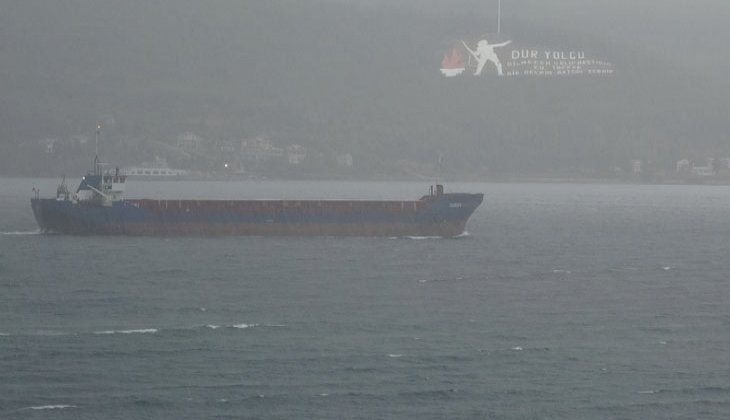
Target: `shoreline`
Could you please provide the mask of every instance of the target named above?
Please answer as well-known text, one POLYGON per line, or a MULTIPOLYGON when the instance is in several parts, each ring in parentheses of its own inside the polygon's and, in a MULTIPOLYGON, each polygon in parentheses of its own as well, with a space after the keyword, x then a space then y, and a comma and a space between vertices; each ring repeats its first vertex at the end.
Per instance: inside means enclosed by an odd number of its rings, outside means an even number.
MULTIPOLYGON (((522 183, 547 184, 576 184, 599 185, 658 185, 699 186, 730 186, 730 179, 710 179, 698 181, 675 179, 648 181, 608 178, 541 177, 520 177, 476 178, 467 177, 461 178, 434 179, 410 177, 394 177, 390 178, 378 177, 348 178, 324 177, 320 178, 256 177, 207 177, 160 178, 156 179, 150 178, 129 179, 129 181, 137 183, 158 182, 253 182, 344 182, 405 182, 437 184, 473 183, 518 184, 522 183)), ((24 176, 0 175, 0 179, 59 180, 65 176, 24 176)), ((75 177, 64 177, 69 180, 75 177)))

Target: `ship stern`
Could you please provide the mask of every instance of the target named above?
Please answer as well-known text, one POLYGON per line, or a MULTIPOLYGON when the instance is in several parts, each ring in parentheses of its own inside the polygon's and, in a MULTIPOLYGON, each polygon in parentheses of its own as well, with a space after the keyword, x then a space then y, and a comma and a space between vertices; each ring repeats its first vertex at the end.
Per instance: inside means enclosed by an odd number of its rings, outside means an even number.
POLYGON ((67 207, 71 206, 71 201, 43 198, 32 198, 31 205, 34 217, 41 231, 45 233, 55 232, 56 233, 68 233, 72 224, 68 217, 67 207))
POLYGON ((33 198, 31 200, 31 206, 34 217, 39 227, 42 232, 47 232, 49 229, 42 203, 45 199, 33 198))

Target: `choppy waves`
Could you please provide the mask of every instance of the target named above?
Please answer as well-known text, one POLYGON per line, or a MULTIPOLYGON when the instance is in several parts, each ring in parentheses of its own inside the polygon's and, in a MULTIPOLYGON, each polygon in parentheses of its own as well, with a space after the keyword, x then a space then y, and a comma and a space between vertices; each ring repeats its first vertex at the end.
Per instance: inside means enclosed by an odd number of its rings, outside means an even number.
POLYGON ((238 322, 240 323, 222 324, 213 324, 197 325, 186 327, 179 327, 157 328, 150 327, 142 328, 128 328, 110 329, 90 331, 55 331, 39 330, 13 333, 1 332, 0 337, 32 336, 43 337, 60 337, 71 336, 94 335, 100 336, 109 335, 121 335, 144 334, 148 335, 181 332, 190 332, 208 330, 222 330, 220 329, 238 330, 256 328, 282 328, 287 326, 285 324, 271 323, 258 323, 250 322, 246 323, 238 322))

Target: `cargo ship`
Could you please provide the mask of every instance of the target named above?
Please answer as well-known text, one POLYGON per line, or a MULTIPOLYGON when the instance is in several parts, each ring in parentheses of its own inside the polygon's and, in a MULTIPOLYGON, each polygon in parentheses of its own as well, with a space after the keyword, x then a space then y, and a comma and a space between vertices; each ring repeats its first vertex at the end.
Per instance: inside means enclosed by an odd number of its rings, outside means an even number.
POLYGON ((386 236, 390 237, 423 236, 455 237, 464 233, 467 220, 484 199, 482 193, 445 193, 442 185, 431 186, 428 193, 419 199, 406 201, 394 200, 209 200, 129 199, 123 198, 127 177, 118 170, 105 172, 96 152, 93 170, 83 177, 74 194, 70 192, 64 181, 58 186, 55 198, 40 198, 37 189, 31 201, 33 214, 42 232, 81 235, 88 234, 111 235, 166 236, 197 235, 203 236, 242 235, 281 236, 386 236))

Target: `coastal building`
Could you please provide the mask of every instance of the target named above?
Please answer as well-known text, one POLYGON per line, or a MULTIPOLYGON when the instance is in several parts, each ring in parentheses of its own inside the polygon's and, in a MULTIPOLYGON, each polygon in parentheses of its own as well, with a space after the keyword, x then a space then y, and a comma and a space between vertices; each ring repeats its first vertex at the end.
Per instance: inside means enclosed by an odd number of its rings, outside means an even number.
POLYGON ((131 166, 122 168, 122 174, 134 177, 157 178, 164 178, 177 177, 189 175, 190 171, 179 169, 174 169, 169 167, 166 159, 156 156, 153 162, 144 162, 138 166, 131 166))
POLYGON ((307 157, 306 150, 302 145, 294 144, 287 147, 287 160, 290 165, 297 165, 301 163, 307 157))
POLYGON ((232 153, 236 153, 236 145, 231 141, 224 140, 218 142, 218 147, 220 152, 227 155, 232 153))
POLYGON ((55 150, 55 146, 59 141, 58 139, 54 138, 47 138, 39 141, 39 144, 44 147, 44 150, 46 154, 53 154, 55 150))
POLYGON ((241 141, 241 154, 245 161, 258 163, 261 162, 284 156, 284 149, 274 146, 269 137, 259 136, 251 139, 245 139, 241 141))
POLYGON ((631 161, 631 170, 632 174, 638 175, 642 173, 642 161, 639 159, 635 159, 631 161))
POLYGON ((707 165, 703 166, 693 166, 690 172, 694 175, 702 177, 710 177, 715 175, 715 169, 710 160, 707 165))
POLYGON ((336 160, 338 168, 339 167, 352 167, 353 165, 353 158, 351 154, 349 153, 345 153, 347 154, 341 154, 336 156, 336 160))
POLYGON ((181 134, 177 138, 177 146, 183 150, 187 152, 198 152, 202 150, 205 143, 205 139, 198 135, 192 132, 186 132, 181 134))
POLYGON ((116 125, 116 121, 113 115, 111 114, 103 114, 98 117, 98 122, 102 124, 105 127, 112 127, 116 125))
POLYGON ((691 161, 685 158, 682 159, 676 162, 676 166, 675 166, 677 174, 678 173, 689 173, 691 170, 691 161))
POLYGON ((74 144, 83 145, 87 144, 89 141, 89 136, 82 134, 80 134, 76 135, 70 136, 68 140, 70 144, 74 144))

